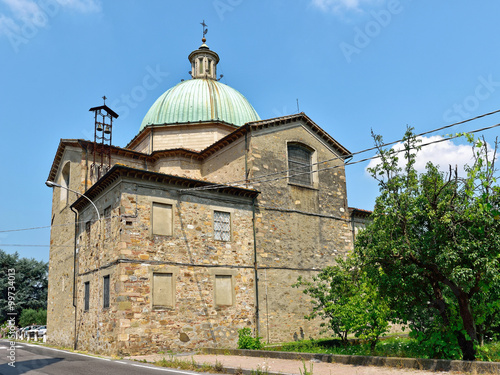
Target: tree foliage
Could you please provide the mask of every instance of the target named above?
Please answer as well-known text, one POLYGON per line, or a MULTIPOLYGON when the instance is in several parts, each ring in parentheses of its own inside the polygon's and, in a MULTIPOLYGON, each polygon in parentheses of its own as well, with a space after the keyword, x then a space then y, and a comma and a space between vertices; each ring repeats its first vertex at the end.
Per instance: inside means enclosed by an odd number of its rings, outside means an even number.
POLYGON ((20 315, 19 324, 22 327, 33 325, 46 325, 47 317, 47 311, 45 310, 24 309, 20 315))
POLYGON ((499 255, 500 251, 500 189, 497 183, 495 164, 497 142, 491 151, 484 139, 476 140, 469 136, 469 141, 473 144, 474 158, 472 164, 466 167, 467 177, 460 178, 456 169, 450 168, 448 173, 440 172, 437 166, 428 162, 425 173, 419 175, 415 169, 415 158, 419 149, 418 141, 409 128, 404 137, 404 152, 405 164, 404 168, 398 167, 399 155, 394 149, 382 149, 382 136, 374 136, 381 162, 369 172, 379 181, 380 193, 372 216, 373 221, 358 237, 355 249, 365 270, 388 300, 391 308, 400 320, 410 326, 412 335, 434 352, 435 357, 461 357, 466 360, 474 360, 476 355, 475 345, 498 332, 500 305, 499 255))
POLYGON ((13 312, 17 313, 16 318, 16 323, 18 322, 22 312, 25 309, 33 309, 35 310, 47 308, 48 268, 48 263, 26 258, 20 258, 17 252, 9 254, 0 249, 0 323, 12 317, 6 313, 13 312), (15 304, 10 306, 14 309, 12 311, 9 307, 9 290, 15 304), (15 275, 14 280, 9 280, 9 275, 15 275))
POLYGON ((294 287, 304 287, 303 292, 311 297, 313 308, 312 312, 305 319, 312 319, 319 316, 325 321, 321 326, 330 328, 343 342, 347 344, 348 335, 353 334, 357 337, 371 342, 373 348, 380 336, 387 332, 389 309, 384 300, 380 297, 377 289, 357 266, 357 260, 351 256, 345 260, 339 260, 336 266, 327 267, 309 281, 300 277, 294 287))

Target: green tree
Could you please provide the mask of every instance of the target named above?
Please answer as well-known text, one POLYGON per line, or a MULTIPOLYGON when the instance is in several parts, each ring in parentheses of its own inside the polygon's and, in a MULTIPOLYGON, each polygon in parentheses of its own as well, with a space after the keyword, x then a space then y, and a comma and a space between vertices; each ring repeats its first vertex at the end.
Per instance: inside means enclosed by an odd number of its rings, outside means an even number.
POLYGON ((419 176, 415 168, 415 158, 419 149, 417 140, 410 127, 404 135, 404 168, 398 167, 398 153, 393 149, 382 149, 382 136, 374 136, 381 162, 369 172, 379 181, 380 193, 372 216, 373 221, 358 237, 355 249, 362 262, 363 267, 388 299, 390 306, 402 322, 409 324, 413 336, 432 349, 436 357, 455 357, 461 352, 463 360, 474 360, 476 356, 475 344, 481 341, 481 336, 498 327, 499 293, 500 205, 500 190, 496 182, 495 165, 497 141, 493 150, 489 150, 485 141, 468 138, 473 144, 474 160, 471 166, 466 167, 467 178, 460 178, 456 170, 451 169, 445 174, 431 163, 427 163, 426 172, 419 176))
POLYGON ((16 323, 18 323, 20 315, 24 309, 31 309, 38 310, 47 308, 48 268, 48 263, 26 258, 20 258, 18 253, 9 254, 0 249, 0 324, 5 321, 10 317, 7 313, 12 312, 17 312, 16 323), (13 311, 9 308, 9 291, 15 295, 13 311), (15 275, 14 280, 9 279, 9 275, 15 275))
POLYGON ((313 306, 311 314, 307 315, 305 319, 312 319, 318 316, 325 320, 320 326, 329 328, 346 344, 349 333, 370 342, 373 348, 381 335, 387 332, 389 311, 388 307, 384 300, 380 297, 377 289, 366 276, 364 272, 357 266, 358 260, 352 255, 345 260, 339 260, 336 266, 325 267, 317 276, 312 277, 312 281, 307 281, 300 277, 294 287, 303 287, 303 293, 309 295, 313 306))
POLYGON ((22 327, 35 324, 36 325, 46 325, 47 311, 42 309, 38 310, 30 309, 24 309, 20 315, 19 324, 22 327))

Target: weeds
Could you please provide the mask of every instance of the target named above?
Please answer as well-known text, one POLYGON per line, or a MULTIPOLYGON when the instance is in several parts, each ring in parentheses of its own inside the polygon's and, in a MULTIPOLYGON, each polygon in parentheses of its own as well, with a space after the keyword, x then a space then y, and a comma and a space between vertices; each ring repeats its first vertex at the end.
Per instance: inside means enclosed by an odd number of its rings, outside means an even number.
POLYGON ((257 368, 257 369, 251 371, 251 375, 268 375, 268 369, 266 368, 262 369, 259 365, 257 368))
POLYGON ((310 368, 311 369, 307 370, 306 364, 304 360, 302 360, 303 368, 303 370, 300 368, 299 367, 300 375, 313 375, 313 364, 311 361, 310 364, 310 368))
POLYGON ((224 373, 224 368, 222 363, 218 361, 213 365, 205 363, 201 364, 196 363, 192 357, 190 361, 178 359, 172 355, 168 358, 164 358, 158 361, 153 364, 161 367, 174 368, 183 370, 202 371, 200 372, 224 373))

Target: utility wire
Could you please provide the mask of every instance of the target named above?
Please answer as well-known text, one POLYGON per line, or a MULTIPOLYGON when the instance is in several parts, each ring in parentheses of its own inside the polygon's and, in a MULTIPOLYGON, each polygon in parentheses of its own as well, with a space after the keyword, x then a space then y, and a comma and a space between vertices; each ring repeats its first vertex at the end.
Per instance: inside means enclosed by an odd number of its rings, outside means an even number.
MULTIPOLYGON (((84 224, 89 221, 80 221, 76 222, 72 221, 67 223, 52 225, 35 227, 5 230, 0 230, 0 233, 6 233, 24 231, 32 230, 45 229, 56 227, 60 227, 73 225, 77 224, 79 224, 77 225, 84 224)), ((119 217, 124 217, 127 215, 114 215, 116 216, 111 216, 103 217, 103 219, 108 219, 119 217)), ((98 221, 96 220, 90 220, 90 222, 94 223, 98 221)))
MULTIPOLYGON (((51 228, 50 224, 49 226, 44 226, 28 228, 15 229, 7 230, 0 230, 0 233, 15 232, 22 231, 33 230, 42 229, 51 228)), ((62 224, 65 225, 70 225, 68 224, 62 224)), ((72 224, 74 224, 73 222, 72 224)))
MULTIPOLYGON (((257 184, 274 181, 286 178, 292 177, 309 173, 315 173, 321 171, 335 169, 343 166, 336 165, 331 167, 319 169, 316 171, 308 172, 304 172, 289 176, 284 176, 273 179, 266 180, 255 183, 257 184)), ((412 149, 419 148, 446 141, 460 137, 462 135, 452 135, 454 136, 445 137, 441 138, 441 139, 419 145, 412 148, 412 149)), ((374 155, 374 156, 362 159, 357 161, 351 162, 346 163, 345 166, 352 165, 371 160, 376 159, 380 157, 379 155, 374 155)), ((467 132, 472 134, 492 129, 500 126, 500 123, 494 125, 467 132)), ((395 151, 393 152, 398 153, 404 152, 407 150, 404 149, 395 151)))
MULTIPOLYGON (((271 176, 285 173, 303 168, 303 167, 288 169, 259 176, 251 180, 242 180, 230 182, 226 184, 220 184, 196 188, 180 189, 180 191, 209 190, 222 188, 226 188, 232 184, 245 183, 250 183, 257 184, 296 176, 304 174, 310 174, 325 170, 335 169, 342 166, 334 166, 332 167, 324 168, 313 171, 309 171, 267 180, 259 181, 260 179, 271 176)), ((486 117, 500 112, 500 109, 461 121, 414 135, 415 137, 419 137, 466 123, 486 117)), ((376 150, 378 147, 372 147, 351 153, 346 156, 334 158, 311 164, 311 166, 327 163, 328 162, 351 157, 370 151, 376 150)), ((74 225, 75 221, 70 223, 45 226, 6 230, 0 230, 0 233, 23 231, 52 228, 52 227, 74 225)), ((346 162, 343 166, 353 165, 378 158, 378 155, 352 162, 346 162)), ((418 147, 422 147, 433 144, 460 137, 456 135, 448 137, 421 145, 418 147)), ((492 126, 474 130, 466 133, 475 133, 491 129, 500 126, 500 123, 492 126)), ((382 144, 380 147, 387 147, 402 142, 403 139, 398 140, 382 144)), ((81 221, 76 224, 81 224, 85 222, 81 221)))
MULTIPOLYGON (((239 180, 227 183, 228 184, 219 184, 208 187, 202 187, 183 189, 180 191, 208 190, 222 188, 234 185, 252 182, 257 184, 260 179, 267 177, 286 173, 300 169, 300 168, 292 168, 259 176, 251 180, 239 180)), ((458 122, 447 125, 417 134, 414 136, 419 137, 466 123, 486 117, 500 112, 500 108, 499 110, 494 111, 458 122)), ((337 156, 333 158, 311 164, 311 166, 322 164, 341 159, 352 158, 353 156, 378 149, 376 146, 351 153, 345 156, 337 156)), ((403 138, 398 140, 383 144, 379 147, 387 147, 402 142, 403 138)))
MULTIPOLYGON (((342 165, 336 165, 331 167, 323 168, 313 171, 302 172, 280 177, 262 180, 262 177, 268 176, 270 175, 260 176, 255 179, 249 180, 249 183, 254 184, 259 184, 297 176, 307 174, 317 173, 317 172, 339 168, 379 158, 380 156, 376 155, 371 157, 366 158, 353 162, 348 162, 342 165)), ((424 147, 432 144, 439 143, 460 137, 462 135, 452 135, 454 136, 444 137, 438 140, 419 145, 418 147, 424 147)), ((185 191, 200 190, 210 190, 228 187, 228 184, 224 185, 216 185, 197 188, 181 189, 185 191)), ((466 132, 472 134, 492 129, 500 126, 500 123, 490 126, 466 132)), ((355 155, 377 149, 376 147, 352 153, 351 155, 355 155)), ((383 144, 377 147, 385 147, 401 142, 403 140, 400 140, 384 144, 383 144)), ((300 169, 300 168, 289 169, 283 172, 278 172, 274 174, 287 172, 300 169)), ((430 131, 428 132, 422 133, 415 135, 416 137, 430 133, 430 131)), ((323 162, 312 164, 322 164, 335 159, 331 159, 323 162)), ((398 153, 405 150, 395 151, 398 153)), ((493 113, 500 112, 500 111, 492 112, 493 113)), ((444 127, 439 129, 442 130, 444 127)), ((450 127, 451 125, 446 126, 450 127)))

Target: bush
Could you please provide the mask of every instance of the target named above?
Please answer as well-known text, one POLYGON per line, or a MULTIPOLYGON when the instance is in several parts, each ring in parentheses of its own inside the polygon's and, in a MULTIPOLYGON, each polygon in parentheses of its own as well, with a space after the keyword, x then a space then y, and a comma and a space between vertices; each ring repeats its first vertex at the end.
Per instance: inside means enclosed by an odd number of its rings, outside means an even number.
POLYGON ((46 325, 47 317, 47 311, 42 309, 38 310, 30 309, 24 309, 21 313, 21 315, 19 321, 20 326, 23 327, 28 326, 33 324, 40 325, 46 325))
POLYGON ((252 333, 250 328, 243 328, 238 331, 239 338, 238 341, 238 349, 245 349, 258 350, 262 349, 261 337, 252 337, 252 333))

